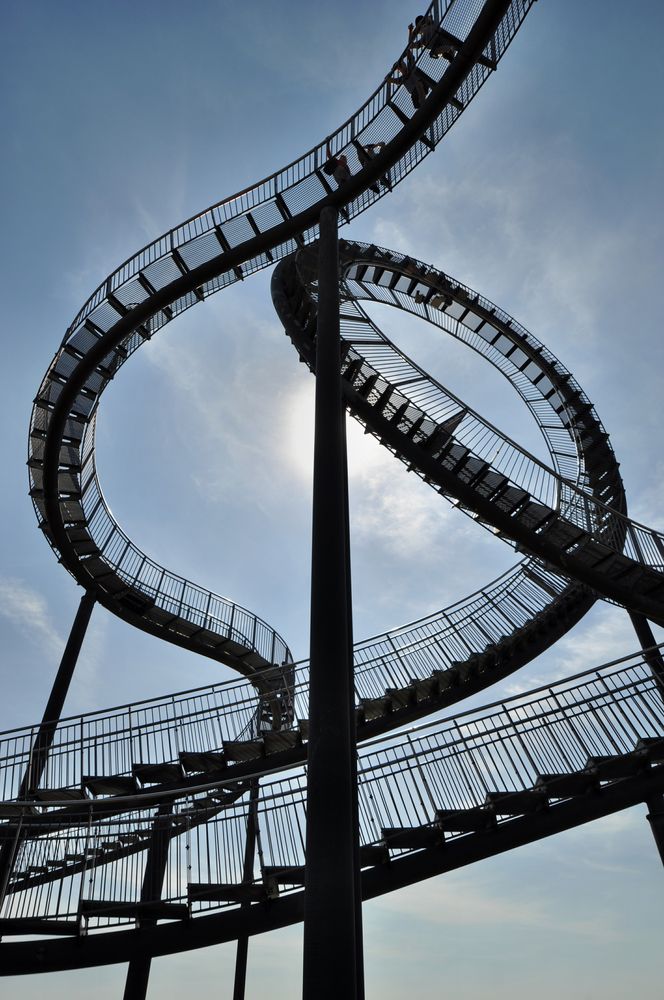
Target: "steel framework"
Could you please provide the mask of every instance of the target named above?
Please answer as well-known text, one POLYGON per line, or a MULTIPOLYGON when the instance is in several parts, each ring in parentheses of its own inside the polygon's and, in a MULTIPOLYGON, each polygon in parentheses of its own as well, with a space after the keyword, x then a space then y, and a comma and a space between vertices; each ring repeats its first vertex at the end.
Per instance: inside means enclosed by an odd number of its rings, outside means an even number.
MULTIPOLYGON (((334 135, 279 172, 184 222, 128 259, 93 292, 68 329, 34 399, 29 440, 30 493, 42 532, 86 596, 42 725, 0 734, 1 908, 0 975, 129 962, 126 996, 143 996, 152 957, 229 940, 241 941, 235 991, 242 995, 248 936, 303 919, 307 870, 306 760, 320 733, 309 705, 309 661, 295 664, 284 638, 256 614, 171 572, 141 550, 115 521, 103 495, 96 468, 95 425, 102 392, 131 354, 180 313, 236 281, 277 262, 271 286, 275 307, 301 359, 316 371, 327 308, 319 241, 326 216, 347 223, 399 183, 436 146, 498 65, 533 0, 436 0, 427 11, 447 55, 441 60, 432 41, 411 48, 429 92, 415 109, 408 89, 387 79, 334 135), (59 712, 93 603, 152 634, 235 668, 243 679, 63 720, 59 712), (328 144, 348 157, 350 177, 338 185, 324 169, 328 144), (362 153, 371 144, 384 144, 373 158, 362 153), (39 935, 39 946, 14 938, 39 935)), ((570 372, 548 349, 499 307, 440 269, 394 251, 345 241, 339 253, 340 388, 346 408, 399 459, 457 507, 514 546, 523 557, 509 572, 448 608, 352 647, 353 682, 335 690, 353 717, 360 754, 343 765, 357 796, 356 902, 646 801, 659 850, 663 851, 664 701, 662 660, 647 621, 664 624, 664 535, 630 520, 616 457, 594 407, 570 372), (468 345, 502 373, 529 407, 549 449, 550 465, 531 456, 414 363, 387 338, 366 310, 369 301, 411 312, 468 345), (522 696, 405 732, 399 728, 475 693, 527 663, 572 627, 599 597, 620 604, 631 613, 642 650, 632 656, 522 696)), ((351 646, 348 609, 339 593, 340 647, 351 646)))

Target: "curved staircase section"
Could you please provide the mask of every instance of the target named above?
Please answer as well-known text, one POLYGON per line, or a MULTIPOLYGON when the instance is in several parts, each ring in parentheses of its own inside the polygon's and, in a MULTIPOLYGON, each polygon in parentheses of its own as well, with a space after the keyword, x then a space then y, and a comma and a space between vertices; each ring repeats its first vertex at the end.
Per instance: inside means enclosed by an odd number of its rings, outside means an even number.
MULTIPOLYGON (((358 767, 363 894, 365 899, 522 845, 656 797, 664 791, 664 689, 641 653, 534 691, 402 734, 373 741, 360 750, 358 767)), ((250 799, 235 797, 224 805, 222 787, 213 796, 203 782, 156 817, 153 804, 140 802, 129 816, 68 819, 59 826, 36 815, 23 818, 28 835, 20 846, 15 879, 0 927, 4 935, 39 935, 40 943, 3 940, 0 953, 5 975, 127 961, 136 947, 148 948, 152 955, 169 954, 283 926, 302 918, 306 773, 300 769, 285 775, 264 772, 255 809, 263 844, 262 860, 251 881, 243 879, 243 847, 250 799), (164 826, 169 845, 164 890, 159 899, 145 900, 139 895, 147 851, 157 821, 164 826), (58 893, 43 891, 53 871, 58 872, 58 893), (143 917, 153 917, 157 926, 135 930, 143 917)))
MULTIPOLYGON (((343 247, 345 279, 342 339, 344 392, 349 410, 376 436, 424 479, 445 494, 455 497, 463 508, 545 564, 593 589, 596 593, 664 625, 664 535, 627 518, 624 491, 608 437, 582 390, 558 360, 546 356, 543 346, 488 300, 436 269, 387 250, 347 243, 343 247), (475 335, 475 350, 500 356, 499 369, 506 375, 511 369, 532 394, 530 404, 548 402, 561 427, 576 443, 581 455, 577 482, 544 465, 501 434, 398 351, 359 308, 355 298, 369 298, 399 307, 410 299, 410 310, 430 320, 464 326, 475 335), (439 390, 431 404, 431 389, 439 390)), ((312 369, 315 364, 316 292, 305 276, 313 272, 306 259, 299 275, 295 262, 283 262, 274 273, 273 299, 301 357, 312 369)))
POLYGON ((30 492, 42 530, 61 561, 83 587, 93 588, 101 604, 137 627, 250 674, 265 666, 291 660, 282 637, 255 615, 163 568, 134 545, 114 520, 97 479, 94 460, 94 421, 102 392, 130 354, 179 313, 316 238, 318 217, 324 205, 335 205, 347 222, 402 180, 436 146, 497 65, 531 5, 531 0, 487 0, 480 9, 470 0, 448 0, 431 6, 441 26, 456 42, 452 59, 434 59, 426 48, 418 53, 418 67, 428 75, 432 90, 416 111, 404 86, 384 80, 362 107, 330 137, 273 175, 184 222, 128 259, 97 288, 76 316, 40 386, 31 418, 29 446, 30 492), (353 175, 337 188, 323 171, 328 141, 336 153, 346 152, 353 175), (358 144, 385 143, 379 153, 366 165, 359 164, 358 144), (389 175, 389 185, 373 190, 378 179, 389 175))

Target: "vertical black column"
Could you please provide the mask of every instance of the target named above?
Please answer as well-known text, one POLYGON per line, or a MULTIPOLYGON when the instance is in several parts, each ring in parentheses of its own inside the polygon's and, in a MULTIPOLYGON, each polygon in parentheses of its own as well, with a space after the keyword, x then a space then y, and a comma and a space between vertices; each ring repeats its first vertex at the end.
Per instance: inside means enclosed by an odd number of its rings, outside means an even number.
POLYGON ((320 216, 318 328, 317 332, 312 557, 309 720, 303 990, 303 1000, 357 1000, 356 927, 356 855, 353 832, 355 811, 353 779, 354 721, 351 716, 349 616, 348 532, 344 421, 341 391, 340 363, 337 214, 333 208, 325 208, 320 216))
MULTIPOLYGON (((29 765, 22 779, 17 798, 21 800, 29 796, 39 785, 58 724, 95 601, 95 594, 91 591, 86 591, 81 599, 38 731, 31 750, 29 765)), ((17 831, 8 828, 7 832, 12 839, 3 843, 0 852, 0 906, 4 899, 20 838, 15 835, 17 831)))
POLYGON ((356 964, 357 1000, 365 1000, 364 980, 362 909, 362 895, 359 834, 359 817, 356 734, 353 640, 352 588, 348 473, 345 407, 342 407, 342 442, 345 479, 346 557, 347 579, 346 593, 347 599, 347 631, 349 675, 348 682, 350 704, 351 748, 351 790, 353 810, 352 825, 352 832, 354 856, 355 907, 355 956, 356 964))
POLYGON ((629 616, 635 629, 641 647, 644 652, 644 658, 660 686, 661 695, 664 699, 664 662, 660 649, 654 648, 657 644, 648 620, 644 615, 630 611, 629 616))
MULTIPOLYGON (((259 779, 254 779, 251 783, 246 832, 246 836, 243 869, 243 882, 249 884, 253 883, 253 873, 257 832, 257 808, 259 785, 259 779)), ((244 1000, 245 993, 248 950, 248 936, 239 937, 237 944, 233 1000, 244 1000)), ((244 909, 252 904, 243 904, 244 909)))
MULTIPOLYGON (((166 871, 172 828, 172 816, 173 804, 169 802, 160 806, 154 819, 141 892, 141 902, 155 901, 161 899, 164 875, 166 871)), ((152 957, 147 951, 142 951, 130 960, 125 985, 123 1000, 145 1000, 147 992, 152 957)), ((139 927, 156 926, 157 920, 153 917, 139 917, 139 927)))

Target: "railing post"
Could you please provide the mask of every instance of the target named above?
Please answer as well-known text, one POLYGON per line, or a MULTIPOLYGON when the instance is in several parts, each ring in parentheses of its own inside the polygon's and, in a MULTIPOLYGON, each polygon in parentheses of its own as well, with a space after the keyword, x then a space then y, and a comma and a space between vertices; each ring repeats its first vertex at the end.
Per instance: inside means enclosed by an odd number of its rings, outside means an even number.
POLYGON ((347 481, 344 426, 345 418, 341 391, 337 213, 332 207, 321 211, 319 254, 319 301, 316 358, 316 397, 313 502, 309 720, 303 986, 303 1000, 356 1000, 358 975, 356 921, 359 873, 357 862, 357 812, 355 802, 355 735, 352 708, 352 662, 349 638, 350 572, 348 553, 347 481))
POLYGON ((649 821, 653 835, 662 862, 664 865, 664 796, 660 795, 656 797, 652 796, 645 801, 648 808, 647 820, 649 821))

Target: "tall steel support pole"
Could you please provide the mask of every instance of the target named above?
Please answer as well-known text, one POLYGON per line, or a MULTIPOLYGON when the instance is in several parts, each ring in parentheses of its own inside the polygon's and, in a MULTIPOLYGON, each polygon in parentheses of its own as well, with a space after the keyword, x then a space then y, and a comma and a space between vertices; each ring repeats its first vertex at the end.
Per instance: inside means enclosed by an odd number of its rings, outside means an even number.
MULTIPOLYGON (((259 786, 259 779, 254 779, 251 783, 247 821, 243 873, 243 882, 249 884, 253 883, 253 875, 257 833, 257 809, 259 786)), ((244 1000, 245 994, 248 951, 248 936, 239 937, 237 944, 233 1000, 244 1000)), ((251 904, 242 904, 246 907, 251 904)))
MULTIPOLYGON (((637 613, 628 612, 644 654, 644 658, 650 669, 660 689, 660 696, 664 701, 664 662, 660 650, 656 648, 656 641, 649 622, 645 616, 637 613)), ((649 811, 647 817, 661 860, 664 865, 664 795, 652 796, 645 801, 649 811)))
MULTIPOLYGON (((81 599, 38 731, 32 746, 28 766, 22 779, 17 798, 21 800, 25 798, 38 786, 47 762, 49 753, 64 705, 65 700, 85 635, 95 601, 95 594, 91 591, 86 591, 81 599)), ((4 899, 20 838, 15 836, 11 841, 6 841, 0 850, 0 906, 4 899)))
MULTIPOLYGON (((169 802, 160 806, 154 818, 140 898, 142 902, 156 901, 161 898, 172 832, 172 818, 173 804, 169 802)), ((146 1000, 152 957, 149 952, 143 952, 131 959, 128 967, 123 1000, 146 1000)), ((157 920, 153 917, 139 918, 139 927, 156 926, 157 920)))
POLYGON ((356 912, 356 883, 359 878, 356 861, 353 765, 355 741, 350 692, 349 591, 347 488, 340 367, 337 212, 330 207, 321 212, 320 223, 313 506, 309 716, 307 799, 306 867, 304 914, 303 1000, 357 1000, 356 912))
POLYGON ((347 632, 349 673, 348 678, 350 705, 351 747, 351 790, 353 805, 352 831, 354 856, 355 906, 355 952, 356 964, 357 1000, 365 1000, 364 979, 362 908, 362 895, 359 834, 359 816, 355 704, 353 638, 352 587, 350 540, 350 527, 346 421, 345 407, 342 407, 342 433, 343 461, 345 477, 346 556, 347 574, 347 632))

